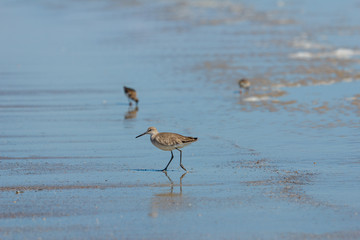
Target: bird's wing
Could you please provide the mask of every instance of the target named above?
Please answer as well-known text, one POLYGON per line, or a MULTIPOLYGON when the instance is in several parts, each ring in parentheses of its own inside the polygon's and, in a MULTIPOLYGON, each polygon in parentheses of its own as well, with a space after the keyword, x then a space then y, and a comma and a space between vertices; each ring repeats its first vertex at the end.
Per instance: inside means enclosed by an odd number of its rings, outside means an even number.
POLYGON ((156 140, 160 143, 164 145, 176 145, 186 143, 193 142, 197 140, 197 138, 183 136, 175 133, 170 133, 162 132, 164 133, 160 133, 156 136, 156 140))
POLYGON ((164 133, 160 133, 156 136, 156 140, 160 143, 164 145, 169 145, 167 146, 173 145, 182 144, 182 136, 178 134, 170 133, 162 132, 164 133))

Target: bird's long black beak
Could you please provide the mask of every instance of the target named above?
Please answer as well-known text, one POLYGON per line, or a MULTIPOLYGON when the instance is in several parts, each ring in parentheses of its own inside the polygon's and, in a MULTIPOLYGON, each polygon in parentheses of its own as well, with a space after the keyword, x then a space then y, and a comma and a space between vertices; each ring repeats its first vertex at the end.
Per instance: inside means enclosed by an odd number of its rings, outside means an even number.
POLYGON ((137 138, 142 136, 146 134, 148 132, 144 132, 144 133, 137 136, 135 137, 137 138))

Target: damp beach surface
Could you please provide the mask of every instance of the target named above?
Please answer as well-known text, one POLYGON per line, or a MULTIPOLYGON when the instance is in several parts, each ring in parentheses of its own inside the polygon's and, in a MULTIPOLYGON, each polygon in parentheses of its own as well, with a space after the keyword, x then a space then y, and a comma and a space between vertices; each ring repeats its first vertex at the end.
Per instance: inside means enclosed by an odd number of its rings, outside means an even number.
POLYGON ((0 1, 0 206, 0 239, 360 239, 360 140, 360 50, 359 46, 360 18, 358 1, 185 1, 94 1, 90 0, 38 1, 0 1), (171 153, 154 148, 147 137, 134 139, 152 125, 162 132, 173 132, 186 136, 198 137, 198 141, 183 149, 182 162, 189 172, 185 173, 179 166, 179 153, 174 150, 174 158, 166 174, 161 171, 170 159, 171 153), (136 89, 140 104, 130 107, 123 91, 123 85, 136 89), (251 83, 250 91, 240 93, 237 81, 246 77, 251 83))

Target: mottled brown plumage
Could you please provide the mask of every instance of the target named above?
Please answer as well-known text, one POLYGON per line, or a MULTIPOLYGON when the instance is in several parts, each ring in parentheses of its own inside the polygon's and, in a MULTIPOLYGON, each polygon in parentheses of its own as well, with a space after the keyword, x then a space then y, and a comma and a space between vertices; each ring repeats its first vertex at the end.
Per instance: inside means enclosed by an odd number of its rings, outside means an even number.
MULTIPOLYGON (((248 90, 249 91, 251 85, 249 80, 248 80, 244 78, 238 81, 239 87, 245 89, 247 93, 248 90)), ((241 94, 241 89, 240 92, 241 94)))
POLYGON ((169 162, 165 168, 164 167, 163 171, 166 171, 169 165, 173 158, 173 154, 172 150, 176 149, 176 150, 180 151, 180 166, 186 171, 187 171, 184 167, 181 162, 182 160, 182 152, 180 149, 192 143, 193 142, 197 141, 197 138, 184 136, 175 133, 165 132, 159 133, 155 127, 149 127, 146 132, 136 137, 137 138, 146 134, 150 134, 151 135, 150 139, 153 145, 162 150, 167 151, 171 151, 171 158, 169 162))
POLYGON ((139 101, 137 97, 137 93, 136 93, 135 89, 134 89, 124 86, 124 92, 127 97, 128 97, 129 101, 129 105, 132 105, 131 100, 132 100, 137 103, 135 104, 137 105, 139 101))
POLYGON ((154 140, 161 144, 165 146, 172 146, 184 144, 194 142, 198 139, 196 138, 183 136, 179 134, 174 133, 162 132, 163 133, 158 133, 154 138, 154 140))

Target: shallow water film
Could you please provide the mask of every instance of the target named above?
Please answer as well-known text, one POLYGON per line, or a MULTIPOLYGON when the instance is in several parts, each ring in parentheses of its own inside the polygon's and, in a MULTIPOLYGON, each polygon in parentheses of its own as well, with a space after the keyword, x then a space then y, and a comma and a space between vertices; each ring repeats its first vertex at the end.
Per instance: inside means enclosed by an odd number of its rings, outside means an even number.
POLYGON ((0 239, 360 239, 360 36, 360 3, 356 0, 339 1, 281 0, 237 1, 193 0, 103 0, 57 0, 49 1, 1 0, 0 9, 0 239), (167 172, 160 171, 170 161, 171 153, 154 147, 147 136, 134 138, 153 125, 161 132, 173 132, 186 136, 198 137, 197 141, 182 149, 182 163, 189 172, 184 171, 179 165, 180 154, 177 150, 167 172), (136 90, 139 103, 130 105, 122 87, 127 86, 136 90), (249 89, 239 88, 239 79, 247 79, 251 84, 249 89))

